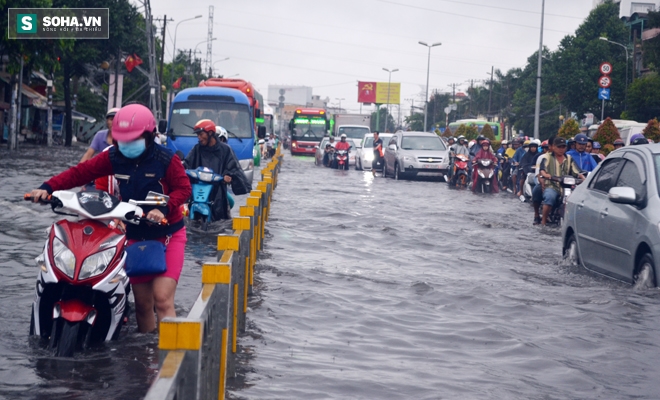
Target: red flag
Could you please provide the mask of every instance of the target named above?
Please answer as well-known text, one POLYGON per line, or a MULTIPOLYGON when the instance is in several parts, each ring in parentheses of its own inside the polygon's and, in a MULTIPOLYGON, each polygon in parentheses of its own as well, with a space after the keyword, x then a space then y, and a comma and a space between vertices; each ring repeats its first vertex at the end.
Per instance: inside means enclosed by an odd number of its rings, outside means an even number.
POLYGON ((377 82, 358 82, 358 102, 363 103, 376 103, 376 90, 377 82))
POLYGON ((133 55, 129 55, 125 60, 125 64, 126 68, 129 73, 132 72, 132 71, 137 64, 136 65, 136 61, 133 55))
POLYGON ((135 61, 135 66, 137 66, 143 64, 143 60, 137 55, 134 52, 133 57, 135 61))
POLYGON ((180 77, 172 84, 172 88, 175 89, 179 89, 181 86, 182 77, 180 77))

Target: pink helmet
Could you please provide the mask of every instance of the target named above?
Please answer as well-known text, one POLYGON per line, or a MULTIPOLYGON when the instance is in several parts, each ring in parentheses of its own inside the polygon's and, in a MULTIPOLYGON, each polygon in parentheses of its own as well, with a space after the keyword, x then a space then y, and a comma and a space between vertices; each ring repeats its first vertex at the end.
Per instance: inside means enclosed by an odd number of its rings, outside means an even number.
POLYGON ((131 104, 120 109, 116 114, 113 120, 112 127, 112 138, 120 142, 126 142, 135 140, 141 136, 145 131, 154 132, 156 125, 155 119, 151 111, 145 106, 138 104, 131 104))

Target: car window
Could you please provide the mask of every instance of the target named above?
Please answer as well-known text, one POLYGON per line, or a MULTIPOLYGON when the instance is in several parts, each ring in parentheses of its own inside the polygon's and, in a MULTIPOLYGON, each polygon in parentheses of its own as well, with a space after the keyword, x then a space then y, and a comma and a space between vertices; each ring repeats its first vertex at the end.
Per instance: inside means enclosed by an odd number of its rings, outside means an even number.
POLYGON ((640 200, 644 198, 646 193, 646 189, 640 176, 639 169, 635 162, 629 160, 625 162, 625 163, 618 178, 616 185, 618 187, 632 187, 635 191, 637 199, 640 200))
POLYGON ((591 181, 590 185, 590 189, 597 190, 606 193, 608 193, 611 187, 615 185, 618 175, 623 159, 618 158, 605 161, 599 170, 598 175, 591 181))

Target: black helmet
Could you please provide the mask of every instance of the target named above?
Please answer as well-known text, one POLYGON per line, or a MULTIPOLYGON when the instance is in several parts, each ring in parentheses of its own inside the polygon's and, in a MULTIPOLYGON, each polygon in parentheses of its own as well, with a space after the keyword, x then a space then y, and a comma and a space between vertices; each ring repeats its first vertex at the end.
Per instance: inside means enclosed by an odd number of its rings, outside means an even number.
POLYGON ((476 139, 477 142, 484 140, 488 139, 485 136, 481 135, 479 135, 476 139))

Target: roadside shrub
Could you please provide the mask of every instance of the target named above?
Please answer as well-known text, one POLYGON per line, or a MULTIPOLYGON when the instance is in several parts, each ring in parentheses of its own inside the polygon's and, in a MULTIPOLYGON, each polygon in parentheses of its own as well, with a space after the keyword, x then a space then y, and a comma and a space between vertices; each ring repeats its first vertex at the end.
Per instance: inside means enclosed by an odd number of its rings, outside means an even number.
POLYGON ((559 136, 566 139, 569 139, 580 133, 580 128, 578 123, 574 119, 570 118, 565 121, 563 125, 559 128, 558 133, 559 136))
POLYGON ((601 147, 601 153, 605 155, 606 157, 610 152, 614 151, 614 146, 611 144, 607 144, 601 147))
POLYGON ((491 146, 494 151, 497 152, 497 151, 501 146, 501 141, 498 141, 494 140, 496 141, 491 141, 491 146))
POLYGON ((606 144, 612 145, 616 139, 620 139, 620 135, 617 128, 609 117, 600 125, 593 139, 601 144, 602 148, 601 151, 606 155, 610 153, 605 151, 606 144))
POLYGON ((644 136, 648 139, 653 140, 654 143, 658 143, 660 140, 660 123, 656 117, 648 122, 647 126, 642 132, 644 136))
POLYGON ((456 138, 457 137, 461 135, 465 136, 465 137, 468 141, 476 139, 479 134, 478 129, 476 126, 472 125, 468 125, 462 124, 457 129, 455 133, 456 138))
POLYGON ((485 136, 487 138, 492 142, 495 140, 495 135, 493 130, 491 126, 487 124, 482 128, 481 133, 481 135, 485 136))
POLYGON ((448 137, 453 136, 453 134, 450 128, 448 127, 447 126, 443 134, 441 135, 444 137, 448 137))

